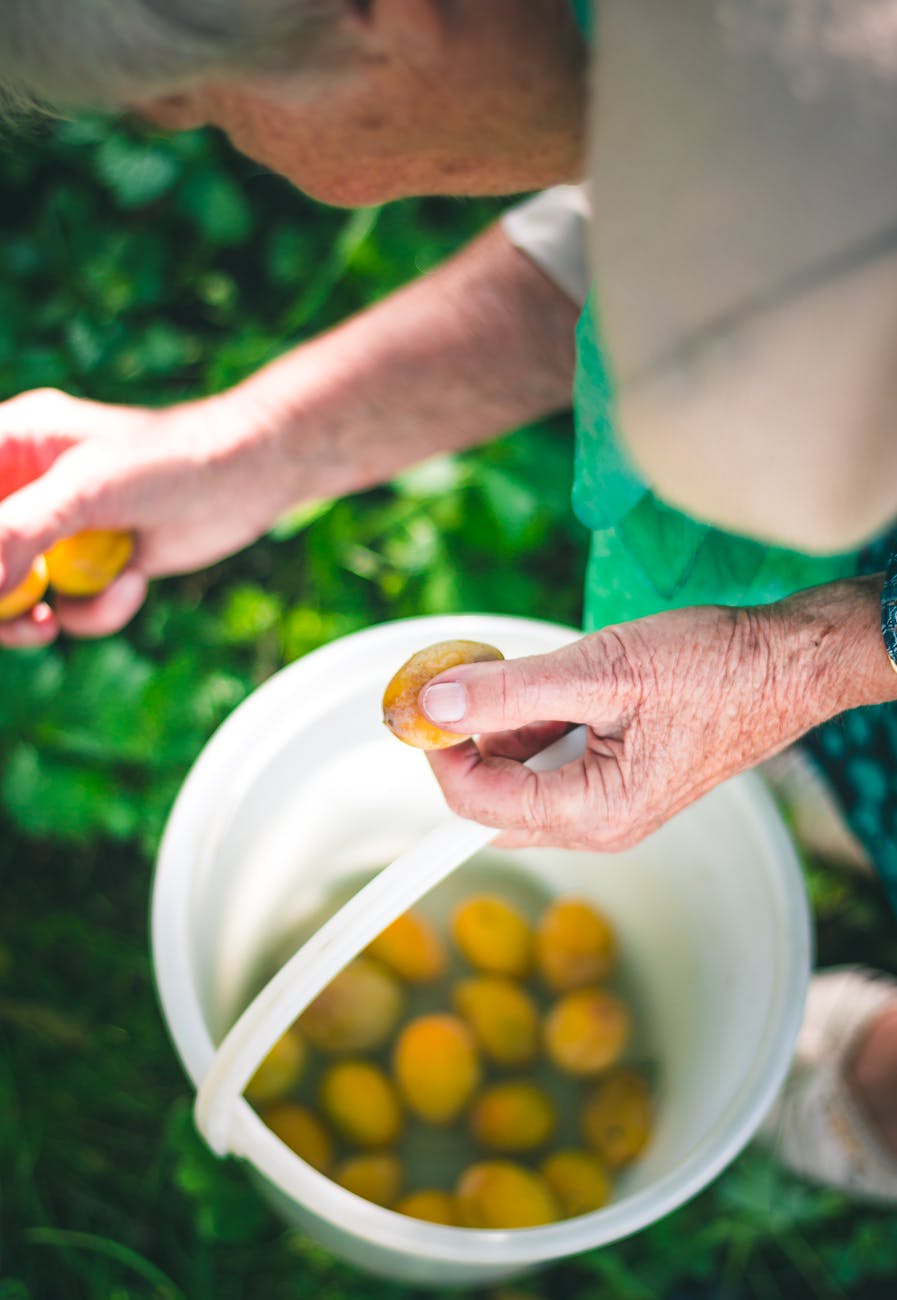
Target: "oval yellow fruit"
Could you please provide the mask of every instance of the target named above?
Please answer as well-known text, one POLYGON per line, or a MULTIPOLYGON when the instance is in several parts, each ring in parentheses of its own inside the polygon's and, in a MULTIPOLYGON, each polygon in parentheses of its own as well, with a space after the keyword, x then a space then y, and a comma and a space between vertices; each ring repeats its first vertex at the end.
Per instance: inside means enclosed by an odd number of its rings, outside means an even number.
POLYGON ((47 565, 44 556, 37 556, 24 580, 0 599, 0 621, 8 621, 21 616, 33 608, 44 597, 48 584, 47 565))
POLYGON ((560 898, 551 904, 540 917, 535 932, 536 965, 548 985, 557 993, 605 980, 613 968, 617 947, 615 932, 606 916, 590 903, 577 898, 560 898))
POLYGON ((484 894, 470 897, 456 908, 451 919, 451 931, 455 942, 463 955, 471 965, 482 971, 509 976, 525 976, 532 965, 533 951, 533 936, 529 924, 517 910, 498 895, 484 894))
POLYGON ((320 1120, 305 1107, 289 1102, 283 1102, 265 1109, 262 1114, 265 1123, 291 1150, 307 1163, 322 1172, 328 1172, 332 1162, 333 1150, 331 1139, 320 1120))
POLYGON ((361 1052, 375 1049, 383 1044, 396 1027, 404 1008, 404 994, 394 974, 378 961, 366 956, 359 956, 347 965, 303 1012, 298 1021, 301 1031, 313 1047, 326 1053, 361 1052))
POLYGON ((421 1118, 435 1125, 448 1124, 460 1113, 476 1089, 480 1076, 479 1058, 471 1031, 459 1017, 446 1013, 434 1013, 420 1016, 408 1022, 399 1035, 394 1052, 394 1072, 402 1097, 409 1108, 421 1118))
POLYGON ((509 1229, 533 1227, 555 1222, 560 1216, 560 1208, 550 1186, 540 1174, 511 1161, 487 1161, 472 1165, 463 1173, 456 1187, 456 1202, 462 1226, 483 1229, 509 1229))
POLYGON ((292 1027, 277 1041, 259 1066, 247 1085, 245 1092, 247 1099, 256 1104, 263 1104, 278 1100, 293 1089, 300 1079, 304 1069, 306 1055, 304 1045, 298 1032, 292 1027))
POLYGON ((428 1188, 407 1194, 396 1203, 394 1208, 398 1213, 432 1223, 453 1226, 458 1224, 457 1210, 453 1196, 448 1192, 440 1189, 428 1188))
POLYGON ((380 961, 402 979, 413 984, 429 983, 438 979, 444 972, 446 964, 446 955, 443 943, 434 928, 418 912, 410 911, 397 918, 368 945, 367 953, 380 961))
POLYGON ((541 1087, 526 1080, 510 1080, 494 1084, 483 1091, 475 1100, 470 1115, 472 1135, 481 1146, 504 1152, 519 1152, 531 1150, 545 1144, 557 1126, 557 1114, 553 1102, 541 1087))
POLYGON ((573 1075, 585 1076, 601 1072, 616 1062, 625 1047, 629 1033, 629 1015, 626 1008, 618 998, 603 989, 593 987, 573 991, 559 998, 550 1009, 545 1020, 545 1042, 547 1053, 555 1065, 573 1075))
POLYGON ((629 1162, 641 1153, 650 1138, 653 1124, 652 1104, 648 1085, 642 1076, 630 1069, 619 1068, 597 1083, 584 1102, 582 1113, 582 1130, 588 1144, 612 1166, 619 1167, 629 1162))
POLYGON ((49 582, 55 591, 63 595, 82 598, 96 595, 107 587, 125 568, 133 553, 133 539, 129 532, 105 530, 86 530, 57 542, 46 553, 49 582))
POLYGON ((504 655, 494 647, 483 643, 460 639, 439 642, 416 653, 399 669, 387 685, 382 702, 384 723, 399 739, 412 746, 426 750, 433 750, 453 746, 464 740, 464 736, 446 731, 433 724, 422 712, 419 705, 419 693, 429 681, 447 670, 468 663, 501 660, 504 655))
POLYGON ((403 1179, 403 1170, 399 1158, 390 1153, 375 1153, 350 1157, 341 1163, 335 1173, 335 1180, 346 1189, 367 1200, 387 1208, 393 1205, 400 1192, 403 1179))
POLYGON ((339 1134, 349 1142, 364 1148, 386 1147, 396 1140, 402 1128, 401 1104, 394 1085, 380 1068, 364 1060, 344 1060, 333 1065, 322 1076, 319 1092, 321 1108, 339 1134))
POLYGON ((536 1057, 539 1044, 539 1017, 536 1004, 526 990, 507 977, 495 975, 476 975, 459 981, 454 990, 453 1003, 456 1010, 470 1026, 479 1047, 485 1056, 497 1064, 508 1067, 526 1065, 536 1057))
POLYGON ((608 1202, 612 1188, 610 1176, 604 1164, 596 1155, 576 1149, 563 1149, 553 1153, 542 1162, 540 1171, 554 1192, 565 1217, 576 1217, 601 1208, 608 1202))

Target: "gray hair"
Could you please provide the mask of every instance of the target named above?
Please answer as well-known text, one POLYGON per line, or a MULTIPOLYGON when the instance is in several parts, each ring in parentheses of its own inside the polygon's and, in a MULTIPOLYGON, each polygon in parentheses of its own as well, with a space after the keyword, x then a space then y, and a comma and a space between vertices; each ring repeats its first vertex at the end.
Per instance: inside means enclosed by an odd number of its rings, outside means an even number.
POLYGON ((342 6, 341 0, 0 0, 0 112, 23 108, 116 107, 184 89, 211 78, 229 74, 287 70, 311 53, 323 54, 322 47, 332 44, 342 6))

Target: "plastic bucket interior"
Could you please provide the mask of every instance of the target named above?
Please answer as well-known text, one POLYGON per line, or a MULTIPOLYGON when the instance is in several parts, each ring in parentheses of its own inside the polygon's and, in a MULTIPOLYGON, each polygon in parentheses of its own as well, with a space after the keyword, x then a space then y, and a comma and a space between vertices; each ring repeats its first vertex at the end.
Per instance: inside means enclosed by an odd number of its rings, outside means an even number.
MULTIPOLYGON (((537 898, 570 892, 592 898, 608 911, 619 932, 624 983, 637 1013, 643 1049, 655 1066, 657 1125, 647 1151, 617 1182, 614 1199, 600 1211, 545 1227, 511 1231, 480 1231, 426 1224, 364 1201, 317 1172, 288 1150, 241 1098, 233 1118, 233 1147, 250 1165, 285 1218, 361 1269, 408 1282, 446 1286, 494 1281, 629 1235, 692 1197, 732 1160, 755 1132, 785 1076, 798 1029, 810 970, 810 921, 798 860, 775 808, 759 779, 749 774, 720 786, 633 849, 613 855, 561 850, 487 851, 464 869, 500 874, 537 898)), ((245 701, 215 734, 194 766, 171 813, 159 855, 153 890, 152 947, 162 1011, 185 1069, 197 1087, 207 1073, 217 1045, 259 988, 348 893, 439 821, 445 806, 423 755, 398 743, 381 725, 380 700, 385 682, 404 659, 427 643, 458 636, 495 643, 509 658, 556 649, 580 634, 539 621, 496 616, 453 616, 408 620, 379 626, 332 643, 279 672, 245 701)))

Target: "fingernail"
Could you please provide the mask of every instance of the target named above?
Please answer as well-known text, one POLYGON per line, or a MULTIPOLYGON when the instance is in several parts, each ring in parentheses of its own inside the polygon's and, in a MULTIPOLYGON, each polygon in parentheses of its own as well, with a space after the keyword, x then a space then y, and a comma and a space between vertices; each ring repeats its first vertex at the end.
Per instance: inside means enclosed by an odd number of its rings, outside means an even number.
POLYGON ((460 683, 445 682, 429 686, 424 690, 421 702, 424 711, 434 723, 453 723, 462 720, 467 709, 467 692, 460 683))

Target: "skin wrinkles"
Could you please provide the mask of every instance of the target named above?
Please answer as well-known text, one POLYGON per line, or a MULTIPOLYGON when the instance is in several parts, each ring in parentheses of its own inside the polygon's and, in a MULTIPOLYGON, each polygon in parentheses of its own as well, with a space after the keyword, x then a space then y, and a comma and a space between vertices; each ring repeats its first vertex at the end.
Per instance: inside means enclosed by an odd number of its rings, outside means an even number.
POLYGON ((674 611, 591 635, 547 657, 537 656, 507 665, 467 665, 445 674, 465 685, 470 703, 462 725, 476 734, 516 724, 521 729, 516 742, 516 763, 509 762, 490 741, 480 753, 473 741, 429 756, 450 805, 464 816, 507 829, 500 841, 505 847, 563 842, 566 846, 611 851, 629 847, 726 777, 778 751, 806 728, 806 718, 818 712, 818 702, 799 689, 780 701, 771 696, 770 671, 775 639, 764 634, 764 612, 709 607, 674 611), (560 715, 589 727, 585 757, 556 772, 534 776, 518 763, 545 743, 545 727, 531 728, 530 718, 560 715), (551 676, 542 670, 544 657, 553 660, 551 676), (498 677, 507 677, 511 689, 502 690, 498 677))

